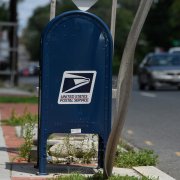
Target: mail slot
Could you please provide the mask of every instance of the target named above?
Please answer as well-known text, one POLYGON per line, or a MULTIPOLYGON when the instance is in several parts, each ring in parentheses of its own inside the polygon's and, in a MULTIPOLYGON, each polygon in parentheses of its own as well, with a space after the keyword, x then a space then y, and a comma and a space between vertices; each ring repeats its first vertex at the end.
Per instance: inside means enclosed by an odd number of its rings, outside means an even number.
POLYGON ((90 134, 98 134, 99 139, 98 162, 99 167, 103 167, 103 159, 107 141, 111 127, 111 122, 112 76, 112 39, 108 28, 104 22, 98 17, 90 13, 79 11, 71 11, 62 14, 53 19, 46 27, 42 35, 41 46, 41 58, 40 67, 41 71, 40 80, 39 116, 38 142, 39 140, 38 153, 39 158, 38 161, 40 174, 46 174, 46 148, 48 136, 53 133, 71 133, 77 130, 77 133, 90 134))

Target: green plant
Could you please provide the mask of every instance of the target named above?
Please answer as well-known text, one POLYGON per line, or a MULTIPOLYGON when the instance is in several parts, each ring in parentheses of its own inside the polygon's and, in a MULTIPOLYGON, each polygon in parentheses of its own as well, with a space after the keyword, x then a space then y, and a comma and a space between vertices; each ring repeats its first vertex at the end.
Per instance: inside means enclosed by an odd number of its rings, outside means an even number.
POLYGON ((26 159, 27 161, 30 157, 30 153, 33 145, 33 138, 34 134, 33 130, 34 130, 36 124, 34 122, 34 117, 33 119, 30 113, 27 113, 25 117, 26 117, 24 121, 23 127, 24 131, 23 135, 24 141, 24 145, 23 143, 19 150, 19 156, 26 159))
POLYGON ((38 119, 38 116, 37 115, 33 115, 27 111, 27 107, 26 109, 25 107, 24 112, 22 116, 17 116, 17 115, 14 109, 12 110, 10 118, 6 120, 3 120, 3 124, 13 126, 24 126, 24 124, 28 123, 30 121, 36 123, 37 123, 38 119))
POLYGON ((122 148, 123 148, 128 151, 130 151, 134 149, 134 147, 126 142, 126 141, 121 139, 120 142, 119 146, 122 148))
MULTIPOLYGON (((85 177, 85 176, 78 174, 74 174, 63 176, 59 176, 52 178, 48 179, 51 180, 104 180, 103 175, 101 172, 97 172, 99 173, 96 173, 92 176, 85 177)), ((159 180, 155 178, 143 177, 139 178, 132 176, 118 176, 114 175, 110 177, 109 176, 109 180, 159 180)))
POLYGON ((18 117, 15 110, 14 108, 12 111, 9 119, 1 121, 4 123, 2 124, 13 126, 22 125, 23 123, 23 118, 22 117, 18 117))
POLYGON ((82 176, 84 175, 76 174, 70 174, 72 175, 64 176, 60 176, 48 179, 51 180, 86 180, 86 177, 82 176))
POLYGON ((155 153, 151 150, 142 150, 135 152, 137 151, 130 150, 132 151, 124 152, 117 152, 115 160, 115 166, 120 167, 130 167, 128 168, 135 166, 152 166, 157 164, 157 160, 158 156, 154 154, 155 153))
POLYGON ((67 156, 69 159, 71 155, 72 157, 74 154, 74 147, 71 145, 70 140, 70 136, 68 133, 64 140, 64 144, 67 152, 67 156))

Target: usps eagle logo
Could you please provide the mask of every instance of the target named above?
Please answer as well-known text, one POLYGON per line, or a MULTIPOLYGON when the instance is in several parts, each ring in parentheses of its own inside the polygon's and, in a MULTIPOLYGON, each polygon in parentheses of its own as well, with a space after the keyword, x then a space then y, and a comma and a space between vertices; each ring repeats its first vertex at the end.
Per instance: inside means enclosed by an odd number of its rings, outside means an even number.
POLYGON ((63 75, 60 90, 58 100, 58 104, 87 104, 91 103, 91 101, 93 93, 96 77, 96 71, 65 71, 63 75))

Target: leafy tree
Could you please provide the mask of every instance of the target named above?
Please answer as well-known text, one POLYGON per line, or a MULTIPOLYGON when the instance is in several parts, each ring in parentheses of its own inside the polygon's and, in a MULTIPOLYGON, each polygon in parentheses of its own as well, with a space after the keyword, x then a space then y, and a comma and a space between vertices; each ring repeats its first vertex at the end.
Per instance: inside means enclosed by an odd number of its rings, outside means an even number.
POLYGON ((130 0, 120 0, 118 1, 121 7, 129 10, 134 13, 135 13, 138 7, 140 0, 132 0, 134 1, 130 0))
POLYGON ((169 12, 169 23, 171 27, 171 36, 170 34, 171 45, 176 46, 180 46, 180 35, 179 31, 180 27, 180 21, 179 23, 180 17, 180 1, 178 0, 174 0, 173 4, 170 6, 169 10, 168 14, 169 12))
POLYGON ((171 30, 172 32, 171 27, 168 22, 169 16, 169 6, 170 8, 174 0, 159 0, 158 3, 157 3, 153 5, 149 14, 146 21, 144 29, 144 33, 146 34, 147 40, 149 44, 149 49, 153 50, 156 46, 163 47, 166 51, 170 46, 170 42, 171 30))
MULTIPOLYGON (((27 26, 23 33, 23 37, 22 39, 26 47, 30 54, 32 60, 36 61, 40 59, 40 43, 41 33, 42 33, 44 28, 47 24, 49 21, 49 12, 50 10, 49 5, 47 5, 43 7, 39 7, 34 10, 33 14, 30 18, 27 26)), ((57 5, 56 12, 57 15, 70 9, 76 9, 75 5, 70 1, 67 1, 63 0, 61 1, 57 1, 57 5)))
POLYGON ((6 5, 3 3, 1 4, 0 5, 0 21, 7 21, 8 17, 8 13, 6 5))
POLYGON ((22 38, 25 44, 27 49, 30 53, 32 61, 33 60, 39 60, 40 50, 40 40, 41 34, 43 30, 43 29, 48 22, 49 18, 49 7, 47 6, 43 7, 40 7, 35 10, 32 17, 29 20, 27 27, 24 31, 23 36, 23 38, 22 38))

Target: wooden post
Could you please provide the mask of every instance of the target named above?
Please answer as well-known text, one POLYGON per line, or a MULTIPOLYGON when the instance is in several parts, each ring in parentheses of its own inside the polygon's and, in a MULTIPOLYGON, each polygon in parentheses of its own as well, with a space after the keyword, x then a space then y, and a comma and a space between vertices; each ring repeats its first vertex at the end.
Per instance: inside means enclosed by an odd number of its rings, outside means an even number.
POLYGON ((51 0, 50 11, 50 20, 51 20, 55 17, 56 9, 56 0, 51 0))
POLYGON ((113 0, 112 2, 112 6, 111 19, 111 32, 113 40, 113 44, 114 43, 115 37, 115 32, 116 22, 116 18, 117 4, 117 0, 113 0))
POLYGON ((132 83, 133 73, 133 64, 134 54, 137 42, 144 23, 148 13, 152 4, 153 0, 141 0, 139 7, 132 25, 126 44, 122 58, 121 65, 119 71, 117 88, 116 103, 116 110, 112 128, 108 141, 106 149, 105 157, 104 170, 104 178, 106 179, 112 174, 113 164, 115 157, 116 150, 118 145, 121 133, 125 120, 126 115, 127 113, 129 97, 130 97, 132 83))

